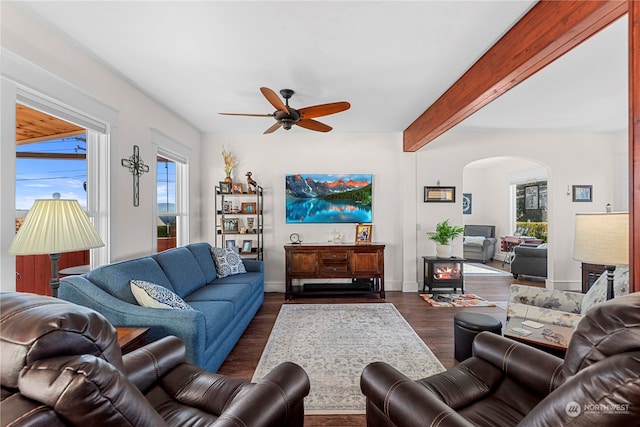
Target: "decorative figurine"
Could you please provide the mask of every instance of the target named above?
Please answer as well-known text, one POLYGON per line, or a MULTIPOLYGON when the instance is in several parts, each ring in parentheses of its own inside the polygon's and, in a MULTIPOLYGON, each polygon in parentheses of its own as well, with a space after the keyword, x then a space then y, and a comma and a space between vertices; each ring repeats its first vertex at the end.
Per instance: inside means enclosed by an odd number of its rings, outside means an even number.
POLYGON ((251 173, 250 171, 246 173, 247 181, 248 184, 247 189, 248 193, 255 194, 256 192, 257 182, 251 177, 252 175, 252 171, 251 173))

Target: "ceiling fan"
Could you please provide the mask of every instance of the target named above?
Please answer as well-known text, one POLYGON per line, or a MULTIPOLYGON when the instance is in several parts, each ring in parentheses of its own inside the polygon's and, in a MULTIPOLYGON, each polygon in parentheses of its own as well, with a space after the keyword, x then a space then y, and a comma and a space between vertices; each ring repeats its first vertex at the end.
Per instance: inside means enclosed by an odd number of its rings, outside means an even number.
POLYGON ((288 102, 294 93, 292 89, 283 89, 279 92, 285 100, 284 103, 274 91, 266 87, 261 87, 260 90, 269 103, 276 108, 276 112, 269 114, 218 113, 222 115, 247 116, 258 117, 275 117, 276 123, 267 129, 263 134, 268 134, 273 132, 282 127, 286 130, 290 130, 293 125, 297 125, 307 129, 322 132, 328 132, 332 130, 332 127, 318 121, 314 120, 314 118, 325 116, 344 111, 350 108, 350 103, 346 102, 336 102, 311 106, 299 109, 295 109, 289 106, 288 102))

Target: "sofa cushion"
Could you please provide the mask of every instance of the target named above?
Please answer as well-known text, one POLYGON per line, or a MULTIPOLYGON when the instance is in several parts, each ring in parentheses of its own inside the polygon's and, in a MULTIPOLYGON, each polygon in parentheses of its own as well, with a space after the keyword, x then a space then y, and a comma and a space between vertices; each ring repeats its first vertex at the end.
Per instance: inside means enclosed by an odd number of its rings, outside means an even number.
POLYGON ((138 304, 131 291, 130 282, 132 278, 143 280, 160 285, 172 291, 174 290, 171 283, 158 263, 152 257, 144 257, 101 266, 87 273, 85 277, 108 293, 119 299, 134 305, 138 304))
MULTIPOLYGON (((242 308, 246 304, 253 300, 254 291, 255 287, 248 283, 220 284, 216 283, 204 286, 191 294, 187 297, 187 301, 190 305, 196 302, 213 301, 226 301, 233 304, 234 312, 234 316, 239 314, 242 308)), ((237 276, 228 276, 232 278, 237 276)))
POLYGON ((518 318, 525 320, 529 320, 547 323, 559 326, 574 328, 582 318, 583 316, 579 314, 567 312, 525 304, 509 302, 507 309, 507 319, 518 318))
POLYGON ((228 301, 193 301, 189 303, 195 310, 202 312, 205 318, 206 347, 211 346, 215 341, 220 339, 222 334, 227 328, 231 328, 237 319, 234 316, 234 304, 228 301))
POLYGON ((217 274, 211 251, 211 244, 204 242, 198 243, 193 243, 186 246, 186 248, 190 250, 199 264, 205 276, 206 283, 209 283, 217 277, 217 274))
POLYGON ((130 280, 131 290, 136 300, 141 306, 151 308, 177 309, 184 310, 192 310, 192 308, 177 295, 166 288, 141 280, 130 280))
POLYGON ((483 246, 486 238, 483 236, 464 236, 464 243, 465 245, 478 246, 483 246))
POLYGON ((171 282, 175 293, 183 297, 203 286, 207 283, 205 276, 197 261, 190 250, 184 247, 179 247, 170 250, 158 253, 153 256, 160 265, 171 282))
POLYGON ((211 250, 213 258, 215 262, 218 275, 218 278, 223 278, 228 276, 247 272, 240 256, 232 248, 212 248, 211 250))
MULTIPOLYGON (((606 270, 596 281, 585 295, 582 301, 582 308, 581 313, 584 315, 590 309, 596 305, 605 301, 608 285, 607 274, 606 270)), ((619 266, 614 271, 614 297, 625 295, 629 293, 629 266, 619 266)))

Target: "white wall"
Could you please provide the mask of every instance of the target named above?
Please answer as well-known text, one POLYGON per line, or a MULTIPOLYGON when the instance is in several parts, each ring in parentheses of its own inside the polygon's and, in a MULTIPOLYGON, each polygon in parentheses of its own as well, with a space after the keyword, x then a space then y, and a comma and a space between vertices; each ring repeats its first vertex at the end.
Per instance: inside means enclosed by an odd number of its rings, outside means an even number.
POLYGON ((3 203, 0 227, 2 234, 0 253, 0 276, 3 290, 15 290, 15 258, 7 254, 14 232, 14 207, 15 117, 16 87, 37 92, 71 108, 82 110, 83 101, 101 102, 117 112, 116 122, 111 124, 110 156, 111 202, 110 260, 114 261, 151 253, 155 247, 153 236, 156 221, 151 215, 155 187, 155 161, 151 153, 151 129, 154 128, 191 150, 194 160, 190 164, 190 182, 193 193, 190 198, 193 219, 190 226, 191 239, 200 240, 200 134, 195 128, 148 97, 87 55, 49 31, 7 2, 2 2, 2 25, 1 44, 3 48, 23 59, 26 66, 59 82, 55 88, 27 75, 7 77, 5 71, 5 60, 1 63, 2 83, 0 123, 2 128, 1 164, 3 172, 0 188, 3 203), (132 203, 132 175, 120 163, 121 159, 131 156, 134 144, 140 146, 140 155, 150 167, 150 172, 140 178, 140 207, 134 207, 132 203))
POLYGON ((364 134, 316 133, 300 128, 295 128, 289 131, 281 130, 269 135, 205 135, 203 140, 202 159, 209 167, 203 167, 202 189, 204 224, 203 229, 205 240, 215 242, 213 190, 215 185, 224 178, 222 154, 222 145, 231 152, 239 164, 233 174, 234 181, 246 182, 245 173, 251 170, 253 178, 264 188, 264 230, 266 286, 269 291, 283 291, 285 278, 284 245, 289 242, 289 235, 293 232, 299 233, 304 242, 327 242, 334 231, 342 234, 345 242, 355 241, 355 224, 285 224, 285 174, 297 173, 373 173, 373 241, 385 243, 385 288, 389 290, 402 289, 403 232, 403 194, 408 190, 402 186, 402 134, 364 134))
MULTIPOLYGON (((550 258, 548 287, 564 289, 580 289, 580 264, 572 259, 574 217, 577 212, 603 212, 607 203, 611 203, 616 211, 628 210, 628 197, 623 196, 629 185, 628 174, 620 166, 626 163, 627 138, 625 134, 534 133, 462 133, 450 132, 425 147, 418 153, 417 182, 420 192, 423 185, 435 185, 438 179, 444 185, 463 188, 463 171, 466 164, 479 159, 503 156, 511 156, 539 163, 547 169, 548 189, 550 258), (593 203, 574 203, 565 189, 576 184, 593 185, 593 203)), ((417 213, 420 231, 432 230, 437 222, 449 217, 454 224, 465 223, 461 210, 461 198, 457 197, 456 203, 418 203, 417 213)), ((489 191, 504 191, 510 180, 508 173, 501 179, 498 172, 494 171, 478 177, 489 191)), ((432 243, 420 232, 418 236, 418 254, 434 254, 435 250, 432 243)), ((454 255, 462 255, 462 240, 457 238, 454 247, 454 255)), ((501 227, 495 233, 503 235, 510 231, 501 227)), ((475 190, 474 199, 482 197, 475 190)), ((505 206, 498 206, 498 210, 503 210, 505 206)))

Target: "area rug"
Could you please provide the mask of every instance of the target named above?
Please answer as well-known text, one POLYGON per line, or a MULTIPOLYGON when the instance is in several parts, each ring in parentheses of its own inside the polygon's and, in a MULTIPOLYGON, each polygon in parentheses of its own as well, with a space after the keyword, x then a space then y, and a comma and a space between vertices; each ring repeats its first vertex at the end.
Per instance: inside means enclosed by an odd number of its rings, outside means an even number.
POLYGON ((511 276, 511 273, 500 270, 483 264, 475 263, 464 263, 464 275, 467 276, 511 276))
POLYGON ((443 371, 444 367, 391 303, 371 303, 367 304, 286 304, 282 306, 253 377, 253 381, 257 381, 281 362, 290 361, 301 365, 309 375, 311 386, 310 394, 305 400, 305 414, 365 414, 365 399, 360 390, 360 376, 365 366, 374 361, 385 361, 412 379, 419 379, 443 371))
POLYGON ((497 304, 488 301, 481 297, 475 294, 420 294, 420 297, 429 304, 434 307, 493 307, 497 304))

